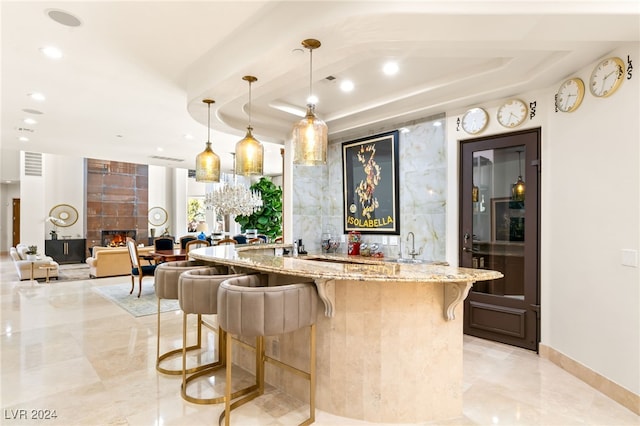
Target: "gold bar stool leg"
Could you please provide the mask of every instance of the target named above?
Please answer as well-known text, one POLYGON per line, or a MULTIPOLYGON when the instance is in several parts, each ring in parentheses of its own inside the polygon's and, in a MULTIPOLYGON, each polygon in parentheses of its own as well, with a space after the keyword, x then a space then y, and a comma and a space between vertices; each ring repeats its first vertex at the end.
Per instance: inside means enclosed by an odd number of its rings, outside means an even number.
MULTIPOLYGON (((175 261, 160 264, 156 269, 154 275, 157 300, 157 339, 156 362, 156 370, 161 373, 169 375, 182 375, 182 369, 174 369, 163 367, 162 364, 164 360, 178 356, 184 351, 182 347, 160 354, 161 318, 161 300, 178 300, 178 284, 179 276, 184 272, 196 269, 207 268, 206 264, 196 261, 175 261)), ((201 316, 198 316, 198 325, 197 344, 185 347, 187 351, 197 350, 201 349, 201 316)), ((193 367, 187 370, 187 373, 193 373, 209 367, 208 364, 193 367)), ((226 268, 221 267, 218 272, 223 273, 227 272, 226 268)), ((186 343, 183 340, 183 347, 186 343)))
POLYGON ((220 425, 223 419, 226 426, 230 424, 231 411, 259 396, 264 393, 265 362, 268 361, 309 380, 309 417, 299 425, 309 425, 315 421, 316 352, 316 336, 315 321, 317 313, 318 296, 314 285, 309 283, 264 287, 259 285, 249 276, 227 279, 219 285, 218 296, 219 327, 227 333, 226 344, 227 362, 226 366, 225 407, 219 418, 220 425), (256 390, 234 401, 234 396, 231 392, 232 382, 231 334, 249 337, 256 336, 256 345, 255 372, 257 385, 256 390), (308 326, 310 331, 309 358, 309 373, 265 355, 264 336, 279 335, 292 332, 308 326), (261 318, 255 312, 271 313, 261 318))
MULTIPOLYGON (((217 294, 220 283, 229 278, 246 276, 246 274, 238 274, 228 275, 219 273, 218 267, 209 267, 190 270, 182 273, 179 278, 179 302, 184 314, 183 321, 183 347, 182 351, 183 365, 181 392, 182 399, 197 404, 215 404, 226 401, 225 395, 207 398, 193 395, 189 393, 190 384, 200 378, 210 376, 217 370, 224 367, 228 358, 226 354, 230 347, 226 342, 229 338, 223 329, 218 326, 218 361, 206 365, 202 368, 192 373, 186 367, 186 323, 188 314, 198 314, 198 334, 201 335, 201 326, 206 323, 202 320, 202 315, 217 315, 217 294)), ((230 399, 245 395, 258 387, 254 385, 231 393, 230 399)))

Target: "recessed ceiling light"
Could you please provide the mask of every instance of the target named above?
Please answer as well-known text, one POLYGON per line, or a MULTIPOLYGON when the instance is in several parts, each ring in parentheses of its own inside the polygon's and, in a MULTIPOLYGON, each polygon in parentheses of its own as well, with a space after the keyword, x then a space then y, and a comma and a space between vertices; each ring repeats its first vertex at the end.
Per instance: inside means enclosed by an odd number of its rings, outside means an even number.
POLYGON ((19 139, 18 140, 22 142, 25 142, 29 141, 29 138, 25 136, 21 136, 17 138, 19 139))
POLYGON ((405 127, 403 127, 399 129, 400 133, 409 133, 410 131, 411 130, 405 127))
POLYGON ((48 46, 40 48, 41 53, 42 53, 49 58, 54 59, 60 59, 62 56, 62 51, 59 49, 55 47, 51 46, 48 46))
POLYGON ((79 19, 70 13, 59 9, 49 9, 45 11, 47 15, 54 21, 62 25, 70 27, 78 27, 83 23, 79 19))
POLYGON ((435 121, 433 124, 433 126, 438 127, 442 126, 442 122, 440 121, 435 121))
POLYGON ((352 81, 348 80, 343 80, 340 85, 340 89, 344 92, 351 92, 354 88, 354 84, 352 81))
POLYGON ((307 103, 310 104, 316 105, 318 103, 318 99, 317 96, 313 95, 310 95, 307 99, 307 103))
POLYGON ((159 152, 163 152, 165 150, 161 147, 157 147, 157 151, 159 152))
POLYGON ((27 118, 23 119, 23 121, 25 124, 35 124, 38 122, 35 119, 31 118, 27 118))
POLYGON ((43 113, 41 111, 29 108, 25 108, 21 111, 28 113, 38 115, 42 115, 43 113))
POLYGON ((191 140, 194 138, 193 135, 192 135, 188 133, 183 135, 184 139, 191 140))
POLYGON ((46 99, 44 95, 42 93, 36 92, 32 92, 34 93, 29 93, 28 96, 34 100, 39 101, 43 101, 46 99))
POLYGON ((383 72, 387 75, 394 75, 399 71, 399 67, 397 63, 392 61, 391 62, 387 62, 383 67, 383 72))

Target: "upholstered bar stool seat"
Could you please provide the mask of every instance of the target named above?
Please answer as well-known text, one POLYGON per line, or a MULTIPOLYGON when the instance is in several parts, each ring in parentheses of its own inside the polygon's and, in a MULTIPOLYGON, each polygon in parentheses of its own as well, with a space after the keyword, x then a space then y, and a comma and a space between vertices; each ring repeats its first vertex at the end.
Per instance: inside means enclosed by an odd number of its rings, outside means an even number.
MULTIPOLYGON (((220 283, 227 279, 245 276, 244 274, 220 275, 218 267, 192 269, 183 273, 179 277, 179 301, 183 314, 182 386, 181 395, 187 401, 200 404, 213 404, 223 402, 224 396, 208 398, 194 396, 188 392, 189 384, 200 377, 213 374, 215 370, 225 366, 225 353, 224 348, 225 342, 223 333, 218 329, 218 361, 207 364, 205 368, 188 375, 186 367, 186 352, 187 316, 191 314, 204 315, 212 315, 218 312, 217 296, 220 283)), ((264 278, 261 274, 251 275, 255 281, 260 284, 264 278)))
MULTIPOLYGON (((162 367, 161 362, 166 359, 182 353, 182 347, 160 354, 161 318, 161 300, 179 300, 178 284, 180 275, 186 271, 198 268, 203 268, 211 266, 201 261, 173 261, 159 264, 155 270, 155 291, 157 298, 158 307, 157 312, 157 348, 156 367, 157 371, 165 374, 174 375, 182 374, 182 369, 171 369, 162 367)), ((187 351, 201 349, 202 318, 198 315, 198 322, 197 341, 195 345, 187 347, 187 351)), ((216 266, 219 274, 227 274, 228 270, 225 266, 216 266)), ((204 367, 205 366, 198 366, 187 370, 188 374, 204 367)))
POLYGON ((311 283, 304 283, 267 287, 258 287, 247 277, 235 277, 224 281, 220 286, 218 294, 218 322, 220 328, 226 336, 226 357, 225 410, 220 417, 220 423, 224 417, 226 426, 230 424, 230 414, 231 410, 263 394, 264 390, 264 361, 270 361, 309 380, 310 409, 309 418, 300 425, 312 424, 315 420, 315 327, 318 299, 316 287, 311 283), (256 377, 258 389, 236 401, 231 391, 232 379, 232 344, 232 335, 238 335, 257 338, 256 347, 256 377), (305 372, 274 359, 265 356, 264 345, 264 336, 271 336, 289 333, 306 327, 310 327, 310 348, 309 371, 305 372))

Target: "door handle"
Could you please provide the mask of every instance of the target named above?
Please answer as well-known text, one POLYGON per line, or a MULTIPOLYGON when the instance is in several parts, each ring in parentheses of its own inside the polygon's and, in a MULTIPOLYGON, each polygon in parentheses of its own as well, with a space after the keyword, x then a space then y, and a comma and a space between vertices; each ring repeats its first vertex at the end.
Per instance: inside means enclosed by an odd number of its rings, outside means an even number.
POLYGON ((471 249, 473 248, 464 247, 461 249, 465 252, 476 253, 478 253, 478 251, 471 249))

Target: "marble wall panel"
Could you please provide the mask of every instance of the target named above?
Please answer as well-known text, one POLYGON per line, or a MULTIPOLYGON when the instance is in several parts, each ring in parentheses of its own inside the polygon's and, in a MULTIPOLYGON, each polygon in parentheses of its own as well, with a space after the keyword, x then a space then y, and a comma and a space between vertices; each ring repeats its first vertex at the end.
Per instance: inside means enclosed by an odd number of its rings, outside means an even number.
MULTIPOLYGON (((399 239, 404 245, 408 231, 412 231, 416 236, 416 248, 423 247, 423 253, 419 258, 430 260, 445 260, 446 244, 446 216, 447 202, 446 195, 447 185, 446 130, 444 125, 434 125, 443 120, 431 120, 405 127, 409 131, 400 133, 399 144, 399 161, 400 233, 399 239)), ((323 232, 330 232, 345 241, 343 218, 343 198, 342 143, 331 143, 328 149, 328 160, 326 166, 294 166, 293 193, 293 233, 296 238, 302 238, 306 249, 310 251, 320 251, 320 237, 323 232)), ((385 256, 398 257, 399 246, 383 246, 385 256)), ((384 235, 365 235, 365 241, 382 244, 384 235)), ((339 252, 346 252, 346 242, 342 242, 339 252)))

